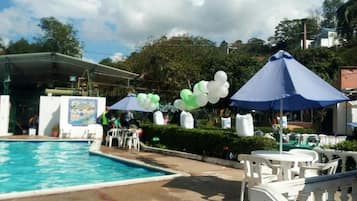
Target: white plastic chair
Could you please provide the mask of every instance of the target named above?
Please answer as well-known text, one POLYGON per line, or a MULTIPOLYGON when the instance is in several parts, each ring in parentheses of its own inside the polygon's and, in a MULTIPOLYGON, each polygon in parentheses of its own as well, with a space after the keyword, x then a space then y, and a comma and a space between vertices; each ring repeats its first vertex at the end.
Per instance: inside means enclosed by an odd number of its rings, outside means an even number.
POLYGON ((66 127, 61 128, 59 137, 62 138, 70 138, 71 136, 72 125, 69 124, 65 126, 66 127))
POLYGON ((136 150, 139 151, 140 151, 140 141, 139 136, 136 129, 134 130, 130 130, 131 136, 130 134, 127 138, 127 144, 130 151, 132 147, 136 150))
POLYGON ((105 141, 105 145, 111 147, 112 145, 113 138, 114 140, 115 138, 118 139, 118 146, 120 142, 120 134, 119 136, 120 129, 116 128, 111 128, 107 133, 105 141))
MULTIPOLYGON (((319 155, 316 151, 304 149, 293 149, 289 150, 290 153, 299 154, 305 154, 313 157, 313 160, 307 165, 311 165, 319 161, 319 155)), ((295 162, 293 168, 291 170, 291 174, 292 178, 299 175, 300 171, 300 166, 298 162, 295 162)))
POLYGON ((247 187, 250 188, 256 185, 272 182, 278 180, 278 175, 273 173, 274 169, 278 169, 281 167, 278 165, 273 165, 270 161, 263 158, 257 155, 240 154, 238 157, 239 161, 244 163, 244 167, 245 173, 242 183, 241 188, 241 194, 240 201, 243 201, 244 199, 245 186, 247 183, 247 187), (270 168, 270 172, 265 171, 270 168))
POLYGON ((302 134, 302 144, 307 144, 311 146, 318 146, 320 141, 319 136, 316 134, 302 134))
POLYGON ((336 158, 338 159, 334 159, 326 163, 315 163, 310 166, 304 166, 300 167, 300 170, 299 177, 302 178, 317 176, 324 174, 324 173, 328 175, 335 174, 340 160, 340 158, 336 158))

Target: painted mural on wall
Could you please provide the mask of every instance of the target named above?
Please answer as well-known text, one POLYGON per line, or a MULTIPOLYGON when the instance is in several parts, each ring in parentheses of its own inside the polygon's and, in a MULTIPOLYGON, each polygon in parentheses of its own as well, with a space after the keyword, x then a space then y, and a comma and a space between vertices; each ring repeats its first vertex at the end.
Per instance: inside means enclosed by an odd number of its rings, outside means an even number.
POLYGON ((74 126, 86 126, 90 124, 94 124, 96 123, 97 113, 97 100, 89 99, 69 99, 69 114, 68 112, 69 117, 68 119, 70 124, 74 126))

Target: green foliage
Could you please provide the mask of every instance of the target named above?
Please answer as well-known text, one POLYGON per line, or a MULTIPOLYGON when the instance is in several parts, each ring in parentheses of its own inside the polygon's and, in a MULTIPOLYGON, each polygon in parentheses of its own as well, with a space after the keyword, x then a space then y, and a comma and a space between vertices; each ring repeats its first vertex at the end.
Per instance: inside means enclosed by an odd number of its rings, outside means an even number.
POLYGON ((174 37, 169 39, 165 37, 162 37, 145 45, 140 51, 129 56, 125 63, 128 67, 128 69, 143 75, 142 79, 135 84, 139 87, 148 89, 163 92, 162 99, 167 100, 168 99, 172 101, 172 97, 178 97, 180 89, 188 88, 192 88, 191 85, 203 79, 202 71, 206 62, 204 60, 210 60, 214 54, 220 54, 214 43, 201 37, 181 36, 183 37, 174 37))
POLYGON ((17 41, 13 42, 14 41, 10 41, 10 43, 6 50, 6 54, 25 53, 29 53, 36 52, 41 50, 39 46, 36 44, 30 44, 26 39, 22 38, 17 41))
POLYGON ((323 20, 321 23, 321 25, 322 27, 335 28, 337 24, 337 20, 336 13, 338 9, 342 4, 343 6, 343 0, 324 0, 322 7, 323 11, 322 16, 323 16, 323 20))
POLYGON ((26 39, 22 38, 17 41, 11 41, 9 45, 5 50, 6 55, 7 54, 32 53, 39 52, 56 52, 76 57, 81 57, 82 51, 82 47, 77 36, 77 32, 73 28, 72 24, 64 24, 59 21, 53 17, 49 17, 45 18, 41 18, 39 26, 44 33, 44 34, 34 38, 36 42, 32 43, 28 42, 26 39))
POLYGON ((59 21, 53 17, 48 17, 46 18, 42 18, 40 21, 39 27, 44 31, 44 35, 36 38, 37 44, 41 46, 41 51, 57 52, 60 53, 76 57, 82 57, 82 48, 78 38, 77 37, 77 32, 73 28, 72 24, 64 24, 59 21))
POLYGON ((311 70, 321 77, 324 80, 330 83, 331 85, 336 80, 339 70, 339 66, 343 65, 342 64, 342 60, 340 56, 334 51, 330 49, 326 48, 310 48, 312 49, 302 50, 296 50, 292 52, 292 53, 297 60, 311 70))
POLYGON ((347 140, 342 142, 341 142, 337 144, 336 145, 331 147, 331 148, 339 150, 350 151, 357 151, 357 140, 351 140, 353 141, 347 140))
POLYGON ((296 49, 300 48, 300 42, 303 38, 304 24, 304 22, 306 22, 307 32, 307 38, 309 39, 313 39, 317 33, 319 29, 317 19, 313 18, 308 18, 306 19, 295 19, 291 20, 285 19, 278 24, 275 28, 275 32, 274 37, 270 40, 274 41, 276 46, 280 49, 296 49))
MULTIPOLYGON (((286 129, 284 127, 283 132, 284 133, 291 133, 289 132, 299 133, 304 134, 302 133, 312 134, 316 133, 316 130, 312 128, 302 128, 286 129)), ((272 127, 255 127, 255 130, 259 130, 265 133, 273 133, 274 131, 272 127)))
POLYGON ((143 141, 149 143, 153 137, 160 137, 160 144, 167 146, 169 149, 210 156, 219 157, 225 157, 227 151, 234 153, 234 154, 249 153, 254 150, 263 149, 274 149, 276 146, 275 142, 271 139, 259 136, 245 137, 238 137, 232 130, 218 129, 186 129, 176 126, 171 126, 144 125, 142 128, 144 132, 143 137, 143 141))
POLYGON ((341 6, 337 11, 337 26, 339 27, 338 32, 342 38, 346 39, 347 43, 355 39, 355 37, 354 32, 356 28, 357 16, 357 1, 355 0, 349 0, 341 6))

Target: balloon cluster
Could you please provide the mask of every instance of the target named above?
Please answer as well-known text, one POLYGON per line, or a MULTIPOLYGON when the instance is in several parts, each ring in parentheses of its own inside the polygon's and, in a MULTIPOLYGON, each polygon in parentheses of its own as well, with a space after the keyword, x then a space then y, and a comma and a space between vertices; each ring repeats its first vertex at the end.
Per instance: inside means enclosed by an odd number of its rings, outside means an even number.
POLYGON ((159 107, 159 103, 160 99, 159 95, 150 93, 148 94, 143 93, 139 93, 137 97, 138 103, 139 105, 148 110, 154 110, 158 108, 159 107))
POLYGON ((206 81, 202 80, 194 85, 193 92, 189 89, 185 89, 181 90, 180 95, 181 99, 176 99, 174 102, 174 106, 179 109, 185 111, 194 109, 205 106, 209 102, 213 104, 218 103, 219 99, 227 96, 229 92, 229 84, 227 81, 227 74, 223 71, 217 71, 214 76, 214 80, 210 81, 206 81))

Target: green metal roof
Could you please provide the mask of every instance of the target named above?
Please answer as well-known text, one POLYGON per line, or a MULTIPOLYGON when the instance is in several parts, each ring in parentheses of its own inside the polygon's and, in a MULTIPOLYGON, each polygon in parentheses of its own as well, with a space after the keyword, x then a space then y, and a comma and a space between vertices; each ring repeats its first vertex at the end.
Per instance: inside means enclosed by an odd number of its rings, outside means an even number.
POLYGON ((113 83, 114 84, 124 80, 129 80, 137 78, 139 74, 115 68, 69 56, 58 53, 45 52, 43 53, 32 53, 22 54, 0 55, 0 73, 2 74, 5 68, 5 65, 10 64, 10 70, 11 84, 25 85, 28 83, 33 83, 46 82, 56 80, 68 81, 70 76, 75 76, 79 77, 83 75, 86 70, 94 73, 94 77, 93 81, 109 84, 113 83))

